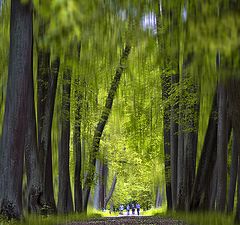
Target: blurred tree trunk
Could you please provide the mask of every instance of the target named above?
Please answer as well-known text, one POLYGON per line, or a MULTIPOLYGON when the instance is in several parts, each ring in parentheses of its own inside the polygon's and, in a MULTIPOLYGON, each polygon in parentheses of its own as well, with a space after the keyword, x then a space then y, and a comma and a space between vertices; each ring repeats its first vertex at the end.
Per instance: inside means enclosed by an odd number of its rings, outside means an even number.
POLYGON ((227 153, 228 141, 227 120, 227 93, 226 88, 224 84, 219 84, 218 87, 218 121, 217 142, 217 158, 218 178, 216 204, 216 209, 223 212, 225 209, 226 202, 227 180, 227 153))
POLYGON ((35 104, 32 102, 27 102, 28 99, 33 99, 33 67, 32 63, 33 41, 33 30, 32 7, 31 3, 29 3, 22 5, 20 0, 11 0, 10 33, 10 45, 9 64, 7 90, 5 110, 2 134, 2 150, 0 153, 1 167, 5 169, 1 170, 0 179, 1 190, 0 197, 0 214, 7 217, 8 219, 15 218, 20 218, 22 215, 22 187, 23 171, 24 151, 26 134, 29 131, 28 126, 29 125, 26 121, 32 117, 28 108, 30 103, 31 107, 35 104))
POLYGON ((32 84, 31 91, 28 96, 28 115, 29 117, 26 122, 27 126, 25 137, 25 160, 27 180, 28 208, 29 213, 40 213, 43 206, 41 199, 43 194, 42 183, 42 166, 38 149, 37 144, 36 118, 35 111, 34 100, 33 79, 31 80, 32 84))
MULTIPOLYGON (((177 190, 178 166, 178 125, 176 121, 177 116, 178 114, 177 109, 178 111, 178 104, 175 102, 174 102, 171 107, 170 126, 170 142, 171 162, 171 181, 172 201, 172 205, 173 209, 176 209, 177 205, 177 190)), ((179 83, 179 75, 172 75, 171 78, 171 82, 172 88, 179 83)))
MULTIPOLYGON (((190 109, 191 115, 186 114, 187 125, 189 129, 186 132, 184 139, 184 152, 185 152, 184 156, 185 156, 184 160, 185 168, 184 175, 185 195, 184 199, 185 205, 185 210, 189 210, 190 209, 190 205, 192 189, 194 184, 195 177, 196 163, 197 148, 198 138, 198 132, 199 110, 199 102, 197 99, 197 102, 192 105, 190 105, 190 109)), ((189 89, 189 93, 196 94, 196 97, 199 98, 198 93, 198 89, 194 83, 189 89)))
MULTIPOLYGON (((171 158, 170 137, 170 118, 171 108, 167 105, 164 106, 163 119, 163 128, 164 132, 163 136, 164 140, 164 152, 165 174, 166 192, 167 202, 167 207, 168 209, 172 209, 172 198, 171 177, 171 158)), ((164 55, 164 52, 166 56, 166 44, 164 38, 163 12, 162 7, 162 1, 160 0, 157 3, 157 38, 159 49, 160 54, 164 55)), ((162 73, 162 98, 163 102, 167 102, 166 101, 169 97, 169 93, 170 89, 171 81, 170 77, 166 74, 162 73)), ((160 67, 166 68, 166 61, 168 60, 162 60, 164 61, 159 63, 161 63, 160 67)))
MULTIPOLYGON (((38 103, 37 107, 38 117, 38 146, 42 168, 43 192, 42 202, 45 208, 43 209, 47 211, 43 213, 51 213, 56 212, 56 206, 54 198, 53 184, 52 165, 52 157, 51 136, 52 124, 56 93, 58 76, 60 64, 60 58, 58 57, 52 60, 51 66, 50 63, 50 49, 46 48, 47 49, 38 49, 38 62, 37 75, 38 97, 38 103)), ((40 16, 39 38, 43 38, 45 34, 46 25, 47 23, 40 16)))
POLYGON ((96 162, 96 169, 95 176, 96 182, 94 192, 94 208, 98 210, 100 209, 100 193, 99 195, 100 189, 100 170, 101 164, 100 159, 97 159, 96 162))
MULTIPOLYGON (((228 93, 229 107, 228 107, 234 133, 234 137, 236 141, 237 146, 239 146, 240 144, 239 139, 240 141, 240 119, 239 121, 240 115, 240 79, 236 77, 232 77, 228 82, 228 93)), ((240 174, 240 163, 238 163, 238 170, 237 174, 238 178, 237 186, 237 206, 235 220, 238 224, 240 221, 240 178, 239 180, 240 174)), ((240 151, 238 147, 238 162, 240 159, 240 151)))
POLYGON ((117 69, 109 91, 108 94, 104 108, 100 119, 95 130, 93 140, 92 149, 90 152, 89 165, 89 169, 87 173, 86 178, 84 185, 84 189, 86 194, 86 196, 84 199, 84 210, 86 213, 87 209, 88 201, 90 193, 91 187, 94 178, 96 159, 96 154, 99 152, 100 142, 102 135, 104 129, 110 115, 114 98, 115 95, 120 82, 121 77, 126 65, 127 60, 131 50, 131 46, 127 43, 124 49, 123 48, 122 54, 120 59, 120 63, 117 69))
MULTIPOLYGON (((38 112, 43 112, 38 115, 38 123, 40 123, 39 131, 38 136, 39 136, 38 145, 41 157, 43 169, 42 173, 43 179, 43 204, 46 206, 44 210, 50 213, 56 212, 56 206, 54 198, 53 184, 52 163, 52 156, 51 135, 52 125, 55 100, 57 85, 58 75, 59 71, 60 61, 59 56, 52 61, 50 71, 46 85, 47 85, 47 90, 46 92, 40 89, 45 89, 44 85, 38 87, 38 112), (40 121, 41 117, 44 121, 40 121), (43 115, 42 118, 40 115, 43 115), (42 94, 40 93, 45 92, 42 94)), ((39 68, 38 73, 39 83, 42 75, 41 72, 41 68, 39 68)))
POLYGON ((190 210, 195 211, 193 210, 198 210, 204 208, 204 204, 203 199, 204 201, 204 196, 208 190, 206 190, 207 184, 211 182, 213 172, 216 161, 217 147, 216 149, 217 141, 217 119, 216 115, 217 109, 217 95, 216 92, 213 100, 211 114, 209 119, 208 126, 205 137, 202 151, 198 167, 197 172, 192 191, 191 195, 191 199, 190 210))
POLYGON ((74 193, 75 211, 78 212, 82 212, 82 201, 83 203, 82 194, 82 180, 81 176, 82 166, 82 158, 81 139, 81 108, 82 96, 80 92, 78 90, 80 82, 77 79, 76 84, 75 96, 76 100, 75 119, 74 129, 73 140, 73 144, 75 155, 75 163, 74 182, 74 193))
POLYGON ((108 195, 105 197, 104 202, 104 209, 106 209, 107 205, 111 198, 115 189, 115 188, 117 181, 117 176, 115 173, 110 189, 108 195))
POLYGON ((228 193, 228 199, 227 212, 230 213, 233 211, 234 205, 234 199, 236 188, 237 175, 239 160, 238 162, 239 155, 238 157, 239 151, 239 147, 237 143, 236 135, 233 129, 233 134, 232 139, 233 137, 232 150, 231 168, 230 171, 230 181, 228 193))
POLYGON ((215 210, 216 195, 217 189, 217 164, 215 164, 215 167, 213 173, 213 177, 211 182, 210 195, 210 203, 208 208, 211 210, 215 210))
POLYGON ((59 181, 58 204, 58 212, 62 214, 67 214, 73 212, 73 204, 71 186, 70 182, 69 159, 69 154, 70 132, 70 106, 71 84, 71 77, 72 73, 71 69, 67 67, 63 73, 63 85, 62 102, 61 125, 61 136, 58 150, 58 155, 59 177, 59 181))

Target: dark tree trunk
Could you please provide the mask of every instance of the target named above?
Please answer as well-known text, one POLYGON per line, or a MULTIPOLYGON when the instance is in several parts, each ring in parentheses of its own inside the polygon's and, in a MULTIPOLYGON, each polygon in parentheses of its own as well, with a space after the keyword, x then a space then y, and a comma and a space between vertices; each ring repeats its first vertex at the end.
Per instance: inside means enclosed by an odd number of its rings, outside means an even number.
POLYGON ((90 167, 88 172, 86 176, 86 180, 84 184, 84 189, 86 193, 86 197, 84 200, 84 209, 85 213, 87 210, 87 206, 91 188, 91 186, 93 182, 94 177, 96 160, 96 156, 99 151, 99 147, 102 134, 105 126, 108 120, 109 116, 111 112, 113 101, 123 72, 126 65, 127 60, 131 50, 131 46, 127 44, 122 53, 121 59, 120 60, 120 64, 117 69, 113 80, 106 100, 105 107, 103 110, 101 117, 98 123, 94 133, 92 149, 90 153, 89 161, 89 165, 90 167))
MULTIPOLYGON (((58 58, 54 59, 51 65, 51 72, 48 78, 47 87, 47 92, 45 93, 43 98, 45 102, 44 105, 38 104, 38 107, 44 107, 43 120, 39 122, 42 123, 41 133, 39 133, 38 147, 41 155, 42 164, 43 168, 42 174, 43 178, 43 202, 46 207, 47 213, 52 213, 56 212, 56 206, 54 198, 53 182, 52 165, 52 154, 51 137, 51 133, 53 116, 55 100, 57 84, 59 68, 60 64, 60 59, 58 58)), ((38 101, 43 101, 39 97, 38 101)), ((38 112, 43 110, 43 109, 39 109, 38 112)), ((37 92, 41 92, 40 88, 37 92)), ((38 76, 42 76, 39 73, 38 76)), ((38 96, 41 97, 39 93, 38 96)))
MULTIPOLYGON (((235 218, 235 221, 238 225, 240 222, 240 178, 239 180, 240 174, 240 162, 238 165, 237 175, 238 173, 237 177, 238 175, 237 182, 237 206, 235 218)), ((240 151, 238 154, 238 160, 240 160, 240 153, 239 155, 240 151)), ((238 142, 237 140, 239 146, 240 143, 239 140, 238 142)), ((240 136, 237 137, 240 138, 240 136)))
POLYGON ((29 117, 26 122, 27 122, 27 128, 25 136, 25 161, 27 178, 28 198, 28 211, 31 213, 40 213, 41 210, 43 206, 41 201, 42 193, 43 193, 42 186, 42 170, 39 152, 37 146, 36 119, 34 101, 34 99, 33 80, 31 80, 32 85, 28 97, 28 115, 29 117))
POLYGON ((104 209, 106 209, 107 205, 111 198, 115 189, 115 188, 117 181, 117 175, 115 174, 113 179, 111 187, 108 194, 104 200, 104 209))
MULTIPOLYGON (((239 121, 240 115, 240 79, 236 77, 237 78, 232 78, 228 83, 228 87, 229 111, 230 117, 232 122, 232 126, 234 133, 235 138, 237 146, 239 146, 240 144, 239 139, 240 141, 240 119, 239 121)), ((240 174, 240 163, 238 163, 238 171, 237 173, 238 179, 237 186, 238 184, 237 191, 237 206, 235 220, 238 224, 240 221, 240 178, 239 180, 240 174)), ((240 151, 238 147, 238 162, 240 159, 240 151)))
POLYGON ((218 179, 217 190, 216 205, 216 209, 223 212, 225 209, 226 202, 227 180, 227 152, 228 142, 227 121, 227 97, 226 88, 223 84, 219 84, 218 87, 218 122, 217 143, 217 157, 218 179))
POLYGON ((66 68, 63 74, 63 87, 62 104, 61 127, 61 136, 60 140, 58 156, 59 174, 59 181, 58 204, 58 212, 62 214, 67 214, 71 212, 73 212, 73 204, 71 188, 70 182, 69 161, 69 153, 70 131, 70 105, 71 83, 71 70, 68 68, 66 68))
MULTIPOLYGON (((168 106, 164 110, 164 152, 165 170, 165 176, 166 188, 167 206, 168 209, 172 209, 172 199, 171 180, 171 170, 170 166, 171 166, 170 147, 170 132, 169 125, 170 127, 169 115, 170 111, 168 106)), ((168 94, 166 89, 169 84, 169 82, 168 81, 163 79, 162 81, 163 83, 163 100, 167 98, 166 97, 168 94)))
POLYGON ((213 101, 211 114, 209 120, 208 126, 205 137, 202 151, 197 171, 197 173, 191 195, 191 199, 190 210, 195 210, 202 209, 204 204, 204 196, 207 190, 206 189, 207 185, 205 184, 209 184, 211 181, 212 176, 214 167, 216 162, 216 157, 217 151, 216 147, 217 143, 217 120, 216 116, 217 108, 217 94, 215 94, 213 101))
MULTIPOLYGON (((189 211, 190 207, 191 195, 194 182, 195 178, 196 162, 197 149, 198 137, 199 105, 198 101, 197 103, 196 103, 192 106, 190 106, 190 110, 192 115, 189 115, 190 118, 187 118, 187 123, 189 130, 186 131, 184 143, 184 152, 185 152, 184 156, 185 156, 184 160, 185 168, 184 174, 185 196, 184 200, 185 202, 185 210, 189 211)), ((195 86, 191 87, 190 93, 191 92, 197 95, 197 88, 195 84, 192 84, 195 86)), ((184 115, 188 117, 188 114, 184 115)))
POLYGON ((216 195, 217 191, 217 165, 216 163, 213 173, 213 177, 211 182, 210 195, 210 203, 208 207, 211 210, 215 210, 216 195))
POLYGON ((22 189, 23 167, 25 138, 28 128, 28 123, 26 122, 31 116, 28 108, 29 106, 27 101, 32 93, 32 81, 33 77, 32 58, 33 57, 32 52, 33 45, 32 41, 33 37, 32 20, 32 7, 30 3, 28 4, 22 5, 20 0, 11 0, 11 9, 10 42, 9 71, 7 89, 7 93, 3 125, 2 140, 2 151, 0 157, 2 170, 0 176, 1 191, 0 195, 0 214, 5 216, 8 218, 20 218, 22 215, 22 189))
MULTIPOLYGON (((166 191, 167 203, 167 207, 168 209, 172 209, 172 200, 171 179, 171 159, 170 138, 170 107, 165 105, 164 110, 163 120, 164 138, 164 152, 165 174, 166 191)), ((159 48, 159 52, 164 55, 164 52, 167 56, 166 51, 166 44, 163 36, 164 32, 163 17, 162 4, 162 2, 158 0, 157 5, 157 36, 159 48)), ((168 75, 166 74, 162 74, 162 98, 164 103, 169 98, 169 94, 171 81, 168 75)), ((168 60, 166 60, 162 62, 161 63, 164 68, 166 68, 166 61, 168 60)))
POLYGON ((105 168, 106 166, 104 162, 101 162, 100 171, 100 178, 99 176, 100 186, 99 194, 100 200, 99 198, 100 202, 100 209, 103 209, 104 207, 105 191, 105 170, 106 172, 105 168))
POLYGON ((227 212, 230 213, 233 211, 234 205, 234 199, 236 188, 237 175, 238 167, 238 161, 239 155, 238 157, 239 152, 239 148, 237 144, 237 141, 236 136, 234 131, 233 129, 233 133, 232 154, 231 166, 230 173, 230 181, 228 193, 228 199, 227 212))
MULTIPOLYGON (((171 107, 170 129, 170 139, 171 159, 171 181, 172 201, 172 205, 173 209, 176 209, 177 203, 177 185, 178 159, 178 125, 176 121, 177 115, 178 115, 177 108, 178 110, 178 106, 175 102, 171 107)), ((177 75, 172 75, 171 80, 172 87, 173 86, 177 84, 178 84, 179 76, 177 75)))

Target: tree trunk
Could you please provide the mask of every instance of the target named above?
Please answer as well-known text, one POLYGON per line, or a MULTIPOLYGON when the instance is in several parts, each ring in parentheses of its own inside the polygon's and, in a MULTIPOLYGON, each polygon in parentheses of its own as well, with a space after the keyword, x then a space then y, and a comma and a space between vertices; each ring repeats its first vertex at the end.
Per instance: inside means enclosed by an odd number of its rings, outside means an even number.
POLYGON ((104 209, 106 209, 107 205, 111 198, 115 189, 115 188, 117 181, 117 175, 115 174, 113 179, 111 187, 108 194, 104 200, 104 209))
POLYGON ((27 179, 28 207, 28 211, 31 213, 40 213, 41 210, 43 206, 41 200, 43 192, 42 187, 42 167, 39 152, 37 146, 36 119, 34 101, 34 99, 33 80, 31 80, 32 85, 28 97, 28 115, 29 117, 26 122, 27 122, 27 126, 25 138, 25 159, 27 179))
POLYGON ((96 169, 95 176, 96 182, 94 192, 94 208, 98 210, 100 209, 100 193, 99 195, 100 191, 100 170, 101 164, 100 159, 97 159, 96 162, 96 169))
POLYGON ((105 105, 105 108, 104 108, 100 119, 95 130, 93 140, 92 149, 90 153, 89 161, 89 165, 90 167, 88 172, 86 176, 86 180, 84 184, 84 189, 86 192, 86 197, 84 200, 84 209, 85 213, 87 210, 87 206, 91 188, 92 183, 94 178, 96 159, 97 152, 98 154, 101 137, 105 126, 108 120, 111 111, 114 98, 115 95, 123 72, 126 65, 126 62, 128 58, 128 56, 131 50, 131 46, 127 44, 125 48, 122 53, 122 55, 120 60, 120 64, 117 69, 109 91, 108 94, 105 105))
MULTIPOLYGON (((46 99, 44 105, 38 104, 38 107, 44 107, 43 120, 43 122, 39 121, 40 117, 38 115, 38 122, 42 123, 41 133, 39 133, 39 138, 38 142, 39 146, 38 146, 41 156, 43 168, 42 174, 43 178, 43 200, 45 207, 46 213, 52 213, 56 212, 56 206, 54 198, 53 182, 52 165, 52 158, 51 135, 52 123, 53 117, 55 100, 57 84, 59 70, 60 62, 59 56, 55 59, 54 59, 51 65, 51 72, 48 78, 47 89, 46 95, 42 98, 46 99)), ((43 101, 39 97, 38 101, 43 101)), ((41 88, 37 91, 41 92, 41 88)), ((43 109, 39 109, 38 112, 42 110, 43 109)), ((40 97, 40 95, 38 92, 38 96, 40 97)))
POLYGON ((233 211, 234 205, 234 199, 236 188, 237 175, 238 167, 238 161, 239 155, 238 157, 239 152, 239 148, 237 144, 237 141, 236 136, 234 131, 233 129, 233 134, 232 155, 231 165, 230 174, 230 181, 228 193, 228 199, 227 212, 230 213, 233 211))
MULTIPOLYGON (((240 174, 240 163, 238 163, 238 166, 237 175, 238 173, 237 177, 238 175, 237 181, 238 179, 237 184, 237 206, 235 218, 235 221, 238 225, 240 221, 240 178, 239 180, 240 174)), ((238 152, 238 160, 240 160, 240 154, 239 154, 240 152, 238 152)), ((238 145, 240 144, 238 140, 237 139, 238 145)), ((240 136, 237 137, 240 138, 240 136)))
POLYGON ((211 210, 215 210, 216 195, 217 191, 217 164, 216 164, 213 172, 213 176, 211 184, 210 193, 211 193, 210 196, 210 203, 208 208, 211 210))
MULTIPOLYGON (((169 116, 169 109, 168 107, 164 109, 164 152, 165 170, 165 176, 166 188, 167 206, 168 209, 172 209, 172 199, 171 180, 171 164, 170 145, 170 132, 169 125, 170 127, 169 116)), ((164 91, 164 87, 163 88, 163 95, 167 95, 168 94, 164 91)), ((162 80, 164 86, 167 85, 168 84, 164 84, 164 83, 168 83, 163 80, 163 82, 162 80)), ((166 96, 163 96, 163 98, 164 100, 166 96)))
POLYGON ((32 8, 31 3, 22 5, 20 0, 11 0, 11 9, 10 42, 9 69, 5 110, 2 135, 2 151, 0 156, 2 171, 0 175, 1 192, 0 195, 0 214, 9 218, 20 218, 22 215, 22 189, 23 167, 25 138, 28 128, 28 124, 26 121, 30 118, 27 99, 32 93, 32 81, 33 77, 32 58, 33 57, 32 52, 33 45, 32 41, 33 37, 32 20, 32 8))
MULTIPOLYGON (((178 108, 178 106, 175 102, 171 107, 170 129, 170 139, 171 159, 171 181, 172 201, 172 205, 173 209, 176 209, 177 203, 177 184, 178 160, 178 125, 176 121, 176 118, 178 114, 177 110, 178 108)), ((172 75, 171 80, 171 82, 172 86, 178 84, 178 75, 172 75)))
POLYGON ((61 137, 60 141, 58 158, 59 174, 59 181, 58 204, 58 212, 62 214, 67 214, 71 212, 73 212, 73 204, 71 188, 70 182, 69 161, 69 153, 70 131, 70 106, 71 84, 71 70, 68 68, 66 68, 63 74, 63 87, 62 104, 61 127, 61 137))
MULTIPOLYGON (((190 209, 190 205, 192 189, 194 184, 195 177, 196 163, 197 148, 198 138, 198 132, 199 110, 199 104, 198 102, 191 106, 190 107, 191 115, 186 114, 185 116, 189 117, 191 118, 187 118, 187 123, 189 130, 186 131, 185 138, 184 143, 185 141, 184 147, 185 157, 184 161, 185 167, 184 175, 185 197, 184 199, 185 203, 185 210, 189 211, 190 209)), ((197 89, 195 84, 193 84, 194 86, 188 91, 197 94, 197 89)))
POLYGON ((223 84, 219 84, 218 87, 218 95, 219 93, 218 102, 219 100, 218 107, 218 122, 217 143, 217 157, 218 179, 217 190, 216 205, 216 209, 223 212, 225 209, 226 202, 227 174, 227 152, 228 142, 227 121, 227 97, 226 88, 223 84))
POLYGON ((83 209, 82 204, 83 201, 82 196, 82 180, 81 175, 82 161, 81 142, 81 101, 82 97, 80 91, 76 90, 79 88, 80 81, 79 83, 79 79, 76 84, 75 96, 76 100, 75 118, 74 131, 73 140, 75 156, 76 157, 75 162, 74 184, 74 193, 75 211, 78 212, 82 212, 83 209))
POLYGON ((213 101, 211 114, 209 120, 208 126, 205 137, 202 151, 197 171, 197 174, 194 183, 191 195, 191 199, 190 210, 197 210, 203 208, 203 204, 204 196, 207 190, 206 189, 206 184, 210 183, 212 177, 214 166, 215 166, 217 150, 216 151, 217 139, 217 120, 216 116, 217 108, 217 94, 215 94, 213 101))

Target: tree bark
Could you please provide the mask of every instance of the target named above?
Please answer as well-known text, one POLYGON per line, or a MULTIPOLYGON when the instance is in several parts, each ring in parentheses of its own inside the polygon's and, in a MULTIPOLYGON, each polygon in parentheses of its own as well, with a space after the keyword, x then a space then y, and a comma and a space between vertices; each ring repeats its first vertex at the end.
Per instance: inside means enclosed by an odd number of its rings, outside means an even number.
POLYGON ((63 74, 63 85, 62 104, 61 127, 61 137, 59 147, 58 157, 59 173, 59 181, 58 204, 58 212, 62 214, 67 214, 71 212, 73 212, 73 204, 71 188, 70 182, 69 161, 69 153, 70 131, 70 106, 71 84, 71 70, 68 68, 66 68, 63 74))
POLYGON ((104 209, 106 209, 107 205, 111 198, 115 189, 115 188, 117 181, 117 175, 115 174, 112 182, 111 187, 107 196, 105 197, 104 202, 104 209))
POLYGON ((227 152, 228 142, 227 121, 227 97, 226 88, 223 84, 219 84, 218 87, 218 95, 219 93, 218 102, 218 121, 217 142, 217 157, 218 179, 217 190, 216 205, 216 209, 223 212, 225 209, 226 202, 227 180, 227 152))
POLYGON ((86 197, 84 200, 84 210, 86 213, 87 209, 87 206, 90 193, 91 187, 94 177, 95 168, 96 160, 96 154, 98 154, 101 137, 105 126, 108 120, 111 111, 114 98, 116 92, 119 85, 119 84, 121 77, 126 65, 126 60, 127 60, 131 50, 131 46, 127 44, 126 45, 123 51, 120 61, 120 63, 116 71, 115 76, 112 82, 106 101, 106 103, 104 108, 100 119, 95 130, 93 140, 92 149, 90 153, 89 162, 90 167, 88 173, 87 171, 86 180, 84 186, 84 188, 86 192, 86 197))
MULTIPOLYGON (((52 165, 52 156, 51 135, 52 125, 56 93, 58 76, 60 64, 60 60, 58 56, 53 61, 51 65, 51 72, 48 78, 47 89, 46 95, 42 98, 46 99, 44 105, 38 104, 38 107, 44 107, 43 119, 42 124, 41 132, 39 135, 38 146, 41 156, 43 169, 42 173, 43 179, 43 200, 46 213, 56 213, 56 206, 54 198, 53 182, 52 165)), ((42 101, 39 98, 38 101, 42 101)), ((41 91, 40 89, 37 91, 41 91)), ((41 110, 43 109, 38 109, 41 110)))
POLYGON ((239 148, 237 144, 237 141, 236 136, 234 131, 233 129, 233 133, 232 154, 231 166, 230 173, 230 181, 228 195, 228 199, 227 212, 230 213, 233 211, 234 205, 234 199, 236 188, 237 175, 239 160, 238 162, 239 155, 238 157, 239 152, 239 148))
POLYGON ((205 137, 202 151, 197 171, 197 174, 194 183, 191 195, 191 199, 190 210, 194 211, 195 210, 202 209, 203 207, 204 196, 207 190, 206 189, 206 184, 210 183, 212 177, 214 166, 215 166, 217 150, 216 148, 217 142, 217 120, 216 116, 217 108, 217 94, 215 94, 213 101, 211 114, 209 120, 208 126, 205 137))
POLYGON ((27 178, 28 208, 29 213, 40 213, 43 206, 41 200, 43 192, 42 185, 42 167, 41 163, 40 156, 37 146, 36 119, 34 101, 33 78, 31 81, 32 85, 28 97, 28 115, 29 117, 26 122, 27 126, 25 137, 25 161, 27 178))
POLYGON ((33 68, 32 67, 33 30, 32 23, 32 8, 31 3, 22 5, 20 0, 12 0, 11 3, 10 46, 8 83, 7 86, 7 93, 3 125, 2 140, 2 150, 0 158, 3 170, 0 175, 1 192, 0 195, 0 214, 7 217, 8 219, 15 218, 20 218, 22 215, 22 189, 23 167, 25 136, 28 129, 28 124, 26 121, 30 118, 27 101, 32 91, 33 68))
MULTIPOLYGON (((172 205, 173 209, 176 209, 177 205, 177 181, 178 173, 177 175, 178 169, 178 125, 176 121, 176 118, 178 114, 177 112, 178 106, 175 102, 171 107, 170 129, 170 141, 171 161, 171 181, 172 201, 172 205)), ((172 75, 171 80, 172 87, 173 86, 177 84, 178 84, 178 75, 172 75)))

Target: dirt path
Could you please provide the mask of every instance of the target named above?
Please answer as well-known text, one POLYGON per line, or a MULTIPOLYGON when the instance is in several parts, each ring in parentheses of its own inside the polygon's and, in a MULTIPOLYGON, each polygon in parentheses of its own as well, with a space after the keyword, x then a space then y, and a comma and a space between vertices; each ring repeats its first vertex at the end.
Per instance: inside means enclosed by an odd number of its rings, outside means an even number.
POLYGON ((89 220, 84 222, 73 222, 66 225, 88 225, 92 224, 103 225, 131 225, 129 224, 134 225, 187 225, 184 222, 171 219, 169 219, 158 217, 138 216, 133 216, 135 217, 130 216, 122 217, 114 217, 102 218, 93 220, 89 220))

